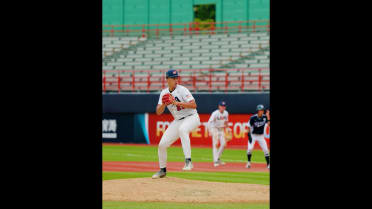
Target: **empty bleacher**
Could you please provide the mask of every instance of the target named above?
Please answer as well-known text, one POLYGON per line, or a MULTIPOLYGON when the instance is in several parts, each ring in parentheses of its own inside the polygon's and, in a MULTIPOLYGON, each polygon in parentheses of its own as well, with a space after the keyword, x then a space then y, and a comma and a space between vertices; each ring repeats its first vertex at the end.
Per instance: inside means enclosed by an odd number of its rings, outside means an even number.
MULTIPOLYGON (((269 47, 268 33, 263 32, 259 33, 224 34, 210 35, 176 36, 164 36, 158 39, 148 39, 145 44, 134 48, 126 53, 105 61, 103 62, 103 70, 128 69, 141 69, 145 70, 158 69, 190 69, 213 68, 217 68, 237 60, 243 57, 249 57, 253 53, 265 48, 269 47)), ((132 45, 135 45, 144 40, 136 40, 136 37, 123 38, 103 37, 103 52, 108 56, 128 48, 132 45)), ((268 55, 256 56, 255 61, 250 60, 245 63, 244 67, 268 67, 268 55)))
POLYGON ((192 91, 211 91, 226 91, 228 85, 228 91, 246 91, 269 90, 269 61, 270 57, 269 46, 269 32, 246 32, 244 33, 231 33, 221 34, 162 36, 158 38, 130 37, 103 37, 103 68, 105 77, 108 84, 104 89, 115 91, 119 87, 115 84, 117 76, 120 76, 120 87, 121 91, 143 91, 145 90, 158 91, 165 86, 162 82, 164 78, 164 71, 170 69, 176 69, 181 71, 183 85, 187 86, 192 91), (193 69, 214 69, 212 78, 206 75, 209 73, 200 71, 197 77, 191 77, 194 73, 193 69), (258 84, 258 75, 264 79, 258 84), (253 70, 247 71, 240 70, 250 68, 253 70), (125 73, 120 71, 125 69, 125 73))

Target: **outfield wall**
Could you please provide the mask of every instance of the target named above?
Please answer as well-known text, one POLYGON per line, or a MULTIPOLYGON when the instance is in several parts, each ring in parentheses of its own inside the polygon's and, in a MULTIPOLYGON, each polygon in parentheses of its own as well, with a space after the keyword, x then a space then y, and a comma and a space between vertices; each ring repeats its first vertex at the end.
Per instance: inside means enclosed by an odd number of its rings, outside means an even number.
MULTIPOLYGON (((137 143, 146 144, 158 144, 165 129, 173 119, 166 108, 164 115, 158 116, 154 113, 159 97, 159 93, 151 93, 129 94, 103 94, 103 112, 102 131, 103 142, 137 143)), ((230 114, 230 126, 233 131, 233 138, 228 144, 240 146, 247 146, 247 123, 251 114, 255 112, 257 104, 262 104, 266 107, 269 107, 269 93, 243 93, 229 94, 193 93, 198 106, 197 109, 201 119, 202 125, 190 135, 192 145, 211 145, 211 138, 208 134, 208 130, 206 130, 205 125, 208 120, 211 113, 218 108, 218 102, 222 100, 226 101, 227 105, 227 110, 230 114)), ((180 144, 179 140, 176 144, 180 144)))
MULTIPOLYGON (((270 103, 269 93, 231 93, 227 94, 211 93, 192 93, 196 101, 198 113, 210 113, 217 109, 219 101, 224 100, 227 104, 227 111, 232 114, 247 114, 256 112, 256 105, 261 104, 268 108, 270 103)), ((156 106, 158 102, 160 93, 139 93, 137 94, 127 93, 125 94, 103 94, 103 113, 155 113, 156 106)), ((170 113, 167 109, 165 113, 170 113)))
POLYGON ((193 22, 194 16, 193 5, 206 4, 216 4, 216 22, 231 21, 238 21, 270 19, 270 0, 150 0, 102 0, 102 21, 103 25, 117 25, 148 24, 160 24, 183 23, 193 22))
MULTIPOLYGON (((157 145, 168 126, 173 120, 172 114, 163 114, 159 116, 153 113, 141 113, 137 114, 123 113, 113 113, 109 114, 103 114, 102 134, 103 142, 139 143, 146 144, 152 144, 157 145)), ((253 114, 230 114, 228 126, 232 131, 232 139, 227 143, 230 145, 246 147, 248 139, 247 132, 249 118, 253 114)), ((207 125, 210 115, 211 114, 199 114, 201 122, 201 125, 196 129, 190 133, 191 145, 197 145, 212 146, 212 139, 208 132, 207 125)), ((270 132, 269 127, 265 127, 265 137, 269 145, 270 132)), ((181 144, 180 139, 173 144, 177 145, 181 144)))

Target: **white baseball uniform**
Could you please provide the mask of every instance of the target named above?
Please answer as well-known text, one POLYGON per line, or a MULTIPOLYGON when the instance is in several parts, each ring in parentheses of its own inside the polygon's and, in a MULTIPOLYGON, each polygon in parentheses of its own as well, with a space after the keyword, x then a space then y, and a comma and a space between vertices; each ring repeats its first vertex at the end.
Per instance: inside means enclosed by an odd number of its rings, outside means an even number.
MULTIPOLYGON (((174 119, 164 133, 159 143, 158 151, 159 163, 160 168, 165 168, 167 161, 167 148, 173 144, 180 137, 185 158, 191 158, 191 148, 189 135, 191 131, 197 128, 201 124, 199 116, 196 109, 178 107, 175 105, 171 104, 166 107, 171 113, 174 119)), ((175 100, 179 102, 189 102, 195 99, 193 97, 188 89, 181 85, 177 84, 176 88, 171 92, 169 90, 169 88, 163 89, 160 95, 158 104, 162 104, 162 96, 168 93, 171 93, 175 100)))
POLYGON ((222 114, 219 110, 215 110, 209 119, 208 123, 209 131, 210 131, 212 135, 213 147, 213 161, 216 162, 221 156, 224 149, 226 143, 224 133, 225 122, 228 121, 228 113, 225 109, 223 113, 222 114), (218 150, 217 149, 217 145, 218 141, 220 142, 220 146, 218 150))

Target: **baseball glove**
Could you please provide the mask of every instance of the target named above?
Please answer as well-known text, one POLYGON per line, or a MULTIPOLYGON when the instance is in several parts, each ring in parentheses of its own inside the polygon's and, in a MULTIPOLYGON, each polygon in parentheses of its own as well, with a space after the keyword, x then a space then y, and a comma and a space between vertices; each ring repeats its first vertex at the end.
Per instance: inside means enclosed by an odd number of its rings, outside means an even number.
POLYGON ((229 141, 232 140, 232 129, 230 128, 226 128, 225 131, 225 139, 227 143, 229 141))
POLYGON ((174 98, 170 93, 166 93, 168 94, 163 95, 162 99, 162 103, 167 105, 172 104, 172 103, 174 99, 174 98))

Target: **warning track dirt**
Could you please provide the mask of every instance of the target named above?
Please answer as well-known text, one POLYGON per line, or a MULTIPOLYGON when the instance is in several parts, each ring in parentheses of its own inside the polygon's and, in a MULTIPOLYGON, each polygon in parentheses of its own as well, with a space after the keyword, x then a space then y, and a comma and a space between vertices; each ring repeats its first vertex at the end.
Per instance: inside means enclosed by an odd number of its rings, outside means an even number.
MULTIPOLYGON (((249 169, 245 168, 245 163, 232 163, 230 162, 220 166, 216 167, 213 166, 213 163, 207 162, 193 162, 194 167, 192 171, 199 172, 222 172, 220 171, 229 172, 269 172, 269 169, 267 168, 265 163, 252 163, 252 167, 249 169)), ((138 172, 147 171, 153 171, 155 172, 159 170, 159 166, 158 162, 120 162, 114 161, 116 162, 110 162, 104 161, 102 165, 102 170, 105 171, 138 172)), ((167 162, 167 171, 178 172, 176 171, 185 172, 182 169, 184 165, 184 162, 167 162)))

